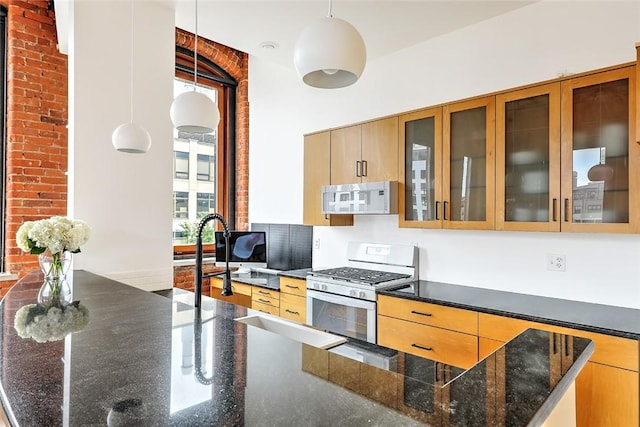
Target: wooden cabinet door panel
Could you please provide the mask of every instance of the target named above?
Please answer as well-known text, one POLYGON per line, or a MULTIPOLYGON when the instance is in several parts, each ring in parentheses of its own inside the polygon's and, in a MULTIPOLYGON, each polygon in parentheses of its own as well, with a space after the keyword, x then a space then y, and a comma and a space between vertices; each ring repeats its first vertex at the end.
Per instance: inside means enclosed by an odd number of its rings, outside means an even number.
POLYGON ((478 361, 478 340, 476 336, 461 333, 380 315, 378 315, 378 344, 432 360, 467 369, 478 361))
POLYGON ((478 329, 478 313, 472 311, 411 300, 391 297, 382 295, 378 297, 378 314, 402 319, 410 321, 439 327, 469 334, 477 335, 478 329))
POLYGON ((612 427, 616 426, 639 427, 639 415, 640 398, 639 389, 640 379, 638 373, 596 363, 588 362, 578 376, 576 382, 576 401, 577 423, 578 427, 612 427))
POLYGON ((300 323, 306 323, 306 298, 300 296, 282 293, 280 297, 280 316, 300 323))
POLYGON ((359 162, 361 162, 361 137, 362 125, 356 125, 331 131, 331 148, 330 152, 331 160, 331 167, 330 182, 332 185, 343 184, 351 184, 361 182, 359 162))
POLYGON ((362 182, 393 181, 398 181, 398 116, 388 118, 362 124, 362 150, 361 159, 365 162, 363 166, 364 170, 362 182))
POLYGON ((306 281, 301 279, 297 279, 285 277, 280 277, 280 292, 283 294, 291 294, 306 297, 306 281))

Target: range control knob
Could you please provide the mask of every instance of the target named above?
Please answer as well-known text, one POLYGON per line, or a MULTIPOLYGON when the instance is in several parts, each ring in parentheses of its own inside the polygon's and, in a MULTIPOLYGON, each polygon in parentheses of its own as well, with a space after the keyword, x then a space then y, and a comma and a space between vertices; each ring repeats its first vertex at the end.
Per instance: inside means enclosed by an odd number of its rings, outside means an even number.
POLYGON ((349 291, 349 295, 352 297, 356 297, 356 290, 353 290, 353 289, 349 291))
POLYGON ((359 297, 363 299, 365 298, 365 293, 364 291, 360 291, 359 293, 359 297))
POLYGON ((322 284, 324 285, 321 285, 321 290, 326 291, 328 288, 326 284, 322 284))

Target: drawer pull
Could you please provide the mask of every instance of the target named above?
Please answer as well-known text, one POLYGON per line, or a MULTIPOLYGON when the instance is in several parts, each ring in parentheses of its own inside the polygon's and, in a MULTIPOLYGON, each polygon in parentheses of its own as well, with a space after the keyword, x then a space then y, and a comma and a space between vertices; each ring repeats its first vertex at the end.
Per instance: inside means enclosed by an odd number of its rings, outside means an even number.
POLYGON ((423 346, 418 344, 413 343, 411 346, 417 348, 428 351, 432 351, 432 349, 431 347, 423 346))
POLYGON ((286 312, 292 314, 296 315, 300 315, 300 313, 296 311, 288 310, 290 309, 285 309, 286 312))
POLYGON ((301 289, 297 286, 293 286, 286 284, 285 287, 293 289, 301 289))
POLYGON ((414 314, 430 317, 433 315, 430 313, 424 313, 413 310, 412 309, 411 313, 414 314))
POLYGON ((265 295, 270 295, 270 293, 266 291, 258 290, 258 293, 265 295))
POLYGON ((268 304, 272 304, 271 303, 269 300, 265 300, 261 298, 259 298, 258 301, 262 303, 268 304))

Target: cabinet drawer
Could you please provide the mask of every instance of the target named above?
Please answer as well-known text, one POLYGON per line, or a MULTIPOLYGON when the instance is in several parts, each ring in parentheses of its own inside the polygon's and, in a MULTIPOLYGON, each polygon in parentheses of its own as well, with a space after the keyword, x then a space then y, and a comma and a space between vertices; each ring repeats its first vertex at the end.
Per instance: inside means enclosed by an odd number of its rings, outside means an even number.
MULTIPOLYGON (((274 298, 253 293, 252 302, 257 303, 278 308, 279 308, 280 304, 279 303, 279 298, 274 298)), ((280 314, 277 311, 276 314, 280 314)))
POLYGON ((551 325, 494 315, 479 313, 479 336, 507 342, 527 328, 533 328, 591 339, 595 345, 595 349, 590 361, 635 371, 639 371, 639 342, 635 340, 555 326, 551 325))
POLYGON ((254 298, 257 297, 265 297, 270 298, 279 299, 280 294, 279 291, 258 287, 253 287, 252 294, 254 298))
POLYGON ((253 299, 251 307, 252 309, 261 311, 274 315, 278 316, 279 314, 279 309, 278 307, 268 303, 259 302, 253 299))
POLYGON ((306 297, 306 281, 304 280, 285 277, 280 277, 280 292, 283 293, 291 294, 306 297))
POLYGON ((474 336, 439 328, 384 316, 378 316, 378 344, 435 361, 437 361, 467 369, 478 361, 478 338, 474 336))
POLYGON ((280 297, 280 316, 300 323, 306 323, 306 298, 300 296, 283 293, 280 297))
POLYGON ((227 302, 246 307, 251 307, 251 296, 233 292, 235 293, 230 296, 221 296, 221 288, 211 287, 210 290, 210 297, 227 302))
POLYGON ((416 301, 380 295, 378 298, 378 314, 397 318, 427 325, 435 326, 469 334, 477 335, 478 325, 478 314, 472 311, 416 301))
MULTIPOLYGON (((232 281, 232 292, 235 294, 239 294, 248 296, 252 296, 251 286, 246 284, 241 283, 232 281)), ((218 278, 211 278, 210 281, 210 286, 213 288, 222 289, 222 279, 218 278)))

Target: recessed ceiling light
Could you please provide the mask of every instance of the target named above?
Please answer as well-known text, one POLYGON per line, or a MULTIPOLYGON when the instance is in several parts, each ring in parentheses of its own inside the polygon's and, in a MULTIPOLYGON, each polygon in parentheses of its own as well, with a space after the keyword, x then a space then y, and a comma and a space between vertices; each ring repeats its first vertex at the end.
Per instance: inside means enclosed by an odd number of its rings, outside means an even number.
POLYGON ((260 46, 261 48, 267 50, 273 50, 278 48, 280 46, 276 43, 271 41, 265 41, 260 44, 260 46))

